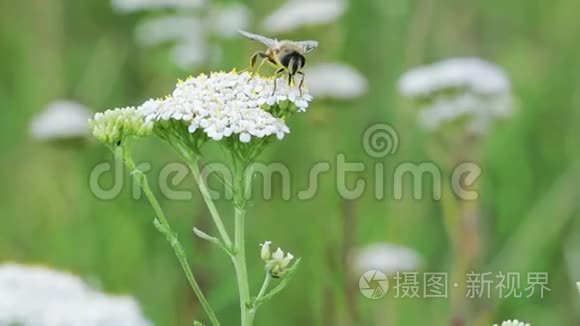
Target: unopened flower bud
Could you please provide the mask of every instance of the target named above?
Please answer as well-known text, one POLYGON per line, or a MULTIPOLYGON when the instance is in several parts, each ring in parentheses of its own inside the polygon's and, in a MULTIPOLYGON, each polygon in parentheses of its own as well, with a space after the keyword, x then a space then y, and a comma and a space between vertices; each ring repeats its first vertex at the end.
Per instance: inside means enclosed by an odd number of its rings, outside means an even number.
POLYGON ((265 261, 266 262, 269 260, 271 255, 270 248, 271 241, 266 241, 262 244, 261 245, 261 259, 265 261))
POLYGON ((287 253, 286 257, 282 260, 281 265, 282 268, 286 268, 294 257, 291 253, 287 253))
POLYGON ((273 253, 272 258, 274 260, 279 261, 283 260, 284 256, 284 252, 280 249, 282 248, 279 248, 273 253))
POLYGON ((121 109, 109 110, 102 113, 97 113, 94 118, 89 121, 90 126, 95 137, 103 143, 112 145, 117 144, 128 137, 143 137, 149 135, 152 131, 153 123, 145 122, 143 116, 133 106, 121 109))

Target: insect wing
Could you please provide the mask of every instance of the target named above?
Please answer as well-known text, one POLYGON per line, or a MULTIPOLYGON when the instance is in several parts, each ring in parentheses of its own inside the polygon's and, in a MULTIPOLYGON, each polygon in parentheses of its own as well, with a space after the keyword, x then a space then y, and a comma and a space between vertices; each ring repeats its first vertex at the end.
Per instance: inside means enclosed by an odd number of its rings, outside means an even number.
POLYGON ((271 48, 275 46, 277 44, 277 40, 271 39, 261 35, 250 33, 245 31, 239 30, 239 33, 248 38, 262 43, 271 48))
POLYGON ((319 46, 319 42, 317 41, 313 41, 309 40, 311 41, 304 41, 296 42, 304 49, 304 53, 306 53, 310 52, 315 49, 319 46))

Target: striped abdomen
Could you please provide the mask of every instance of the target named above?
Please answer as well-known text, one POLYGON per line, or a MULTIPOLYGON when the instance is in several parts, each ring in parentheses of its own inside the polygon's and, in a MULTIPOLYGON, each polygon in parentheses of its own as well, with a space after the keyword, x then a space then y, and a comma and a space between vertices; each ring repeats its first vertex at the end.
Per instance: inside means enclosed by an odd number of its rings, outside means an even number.
POLYGON ((299 71, 305 66, 306 60, 304 56, 298 52, 297 51, 293 51, 281 57, 280 60, 281 64, 287 69, 290 75, 294 75, 299 71))

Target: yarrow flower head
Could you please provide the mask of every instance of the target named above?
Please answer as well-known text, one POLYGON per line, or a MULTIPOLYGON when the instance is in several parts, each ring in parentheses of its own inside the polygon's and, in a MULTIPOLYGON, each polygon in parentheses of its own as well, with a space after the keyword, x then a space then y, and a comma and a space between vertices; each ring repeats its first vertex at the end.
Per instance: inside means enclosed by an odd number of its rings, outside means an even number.
POLYGON ((281 79, 275 81, 246 73, 239 74, 235 72, 225 73, 221 72, 208 75, 201 75, 179 83, 173 93, 156 105, 144 105, 138 109, 145 117, 145 121, 156 123, 162 121, 180 121, 186 124, 190 133, 202 132, 208 137, 216 141, 220 141, 226 138, 237 137, 241 143, 248 143, 254 139, 262 139, 272 136, 282 139, 290 131, 284 120, 295 112, 302 112, 306 110, 312 97, 306 93, 301 94, 297 87, 288 86, 286 82, 281 79))
MULTIPOLYGON (((150 122, 146 122, 140 111, 132 107, 110 110, 103 113, 97 113, 93 119, 89 121, 90 126, 95 137, 102 142, 109 145, 118 145, 129 137, 143 137, 149 135, 152 131, 153 124, 150 122)), ((144 106, 150 105, 154 102, 147 102, 144 106)))
POLYGON ((1 264, 0 269, 0 325, 35 325, 42 326, 65 325, 84 325, 88 326, 109 325, 146 326, 152 325, 143 315, 136 301, 129 297, 112 296, 102 293, 90 288, 78 277, 41 267, 29 267, 13 264, 1 264))
POLYGON ((437 130, 445 124, 466 118, 468 122, 468 130, 478 134, 485 133, 493 120, 509 116, 513 110, 513 100, 511 92, 509 79, 502 69, 495 65, 476 58, 459 58, 445 60, 434 64, 417 68, 406 73, 399 80, 399 92, 406 97, 416 100, 421 110, 419 116, 420 124, 428 130, 437 130))
POLYGON ((261 246, 261 256, 262 260, 266 263, 265 267, 266 271, 270 273, 271 276, 275 278, 279 278, 283 276, 288 271, 290 263, 294 257, 289 251, 285 256, 284 253, 279 247, 273 254, 270 249, 271 241, 265 241, 261 246))
MULTIPOLYGON (((523 322, 516 319, 517 320, 509 320, 502 322, 503 323, 499 326, 530 326, 530 324, 528 323, 523 322)), ((494 326, 498 326, 498 324, 494 324, 494 326)))

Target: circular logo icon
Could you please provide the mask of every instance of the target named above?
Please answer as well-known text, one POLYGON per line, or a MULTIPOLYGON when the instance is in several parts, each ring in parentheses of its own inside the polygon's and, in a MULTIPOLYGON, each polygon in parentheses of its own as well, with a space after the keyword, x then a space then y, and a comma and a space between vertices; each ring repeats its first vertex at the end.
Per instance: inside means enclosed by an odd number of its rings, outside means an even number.
POLYGON ((375 300, 384 297, 388 291, 389 287, 389 283, 388 279, 386 275, 380 271, 376 270, 372 270, 364 273, 359 280, 359 288, 362 294, 367 298, 375 300))
POLYGON ((397 152, 399 145, 399 136, 396 130, 392 126, 382 123, 384 124, 376 124, 367 128, 363 136, 363 147, 366 153, 373 158, 379 159, 380 158, 384 158, 389 155, 394 154, 397 152))

